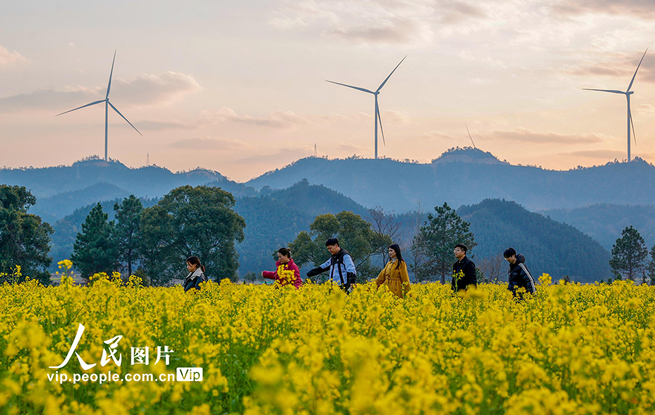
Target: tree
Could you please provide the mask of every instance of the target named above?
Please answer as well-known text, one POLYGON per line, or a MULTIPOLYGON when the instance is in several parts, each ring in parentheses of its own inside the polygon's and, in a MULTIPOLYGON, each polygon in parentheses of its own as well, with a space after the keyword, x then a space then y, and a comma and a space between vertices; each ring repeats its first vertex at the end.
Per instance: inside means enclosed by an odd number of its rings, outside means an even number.
POLYGON ((234 281, 239 280, 236 271, 239 265, 235 244, 244 240, 245 220, 233 210, 235 203, 233 195, 217 187, 200 186, 194 187, 187 185, 172 190, 154 206, 143 210, 140 227, 142 234, 141 252, 144 257, 144 265, 148 274, 152 280, 162 283, 185 272, 184 264, 187 257, 198 256, 202 264, 206 266, 206 275, 217 280, 228 278, 234 281))
POLYGON ((141 214, 143 211, 143 205, 141 201, 133 195, 123 199, 122 204, 115 203, 114 207, 116 222, 114 233, 114 237, 117 247, 119 261, 124 262, 127 268, 128 277, 132 275, 132 267, 139 258, 140 255, 139 250, 140 226, 141 214))
POLYGON ((655 285, 655 244, 652 249, 650 251, 651 260, 647 267, 648 277, 650 281, 649 284, 651 285, 655 285))
POLYGON ((44 284, 48 284, 50 280, 50 273, 46 270, 50 265, 53 259, 48 257, 49 247, 53 230, 50 224, 43 222, 39 216, 27 213, 28 209, 36 203, 36 199, 25 187, 19 186, 0 185, 0 274, 12 275, 16 270, 16 266, 20 266, 22 274, 37 279, 44 284))
MULTIPOLYGON (((411 263, 408 268, 414 273, 417 282, 423 282, 428 280, 430 276, 425 265, 427 263, 428 259, 421 248, 418 243, 412 243, 409 250, 411 263)), ((414 241, 420 233, 422 222, 422 218, 424 213, 422 207, 422 203, 419 199, 418 203, 417 210, 412 213, 411 221, 412 237, 412 241, 414 241)))
POLYGON ((619 275, 624 274, 626 278, 634 281, 637 276, 643 271, 648 254, 648 251, 644 241, 638 231, 631 226, 623 229, 621 238, 617 239, 612 249, 612 258, 609 262, 609 264, 615 274, 619 275))
POLYGON ((388 246, 394 243, 398 243, 401 236, 400 229, 401 223, 395 221, 393 212, 385 212, 383 208, 379 206, 369 210, 369 214, 371 219, 372 228, 376 236, 377 240, 375 244, 377 247, 376 254, 380 254, 382 261, 382 266, 384 267, 388 261, 388 246))
POLYGON ((475 248, 474 236, 469 230, 469 223, 461 219, 451 207, 446 202, 442 207, 435 206, 436 215, 428 214, 428 219, 415 237, 413 243, 417 245, 416 249, 424 254, 428 260, 417 272, 441 276, 441 282, 445 283, 446 275, 450 275, 452 268, 452 264, 455 260, 453 253, 454 246, 459 243, 466 245, 470 249, 475 248))
POLYGON ((501 274, 503 274, 503 265, 505 261, 502 255, 497 255, 495 256, 486 258, 480 261, 479 262, 479 267, 490 282, 496 283, 501 281, 501 274))
POLYGON ((325 247, 325 241, 330 238, 338 238, 340 247, 348 251, 356 266, 358 282, 364 282, 369 278, 376 276, 380 269, 372 266, 370 262, 371 257, 378 251, 379 237, 372 229, 371 224, 358 215, 347 211, 336 214, 326 214, 317 216, 310 226, 310 232, 302 231, 289 246, 293 253, 295 263, 299 266, 310 262, 317 266, 328 260, 331 256, 325 247))
POLYGON ((114 225, 114 221, 108 222, 108 214, 104 213, 101 205, 99 202, 91 211, 82 225, 82 232, 77 235, 73 248, 73 253, 71 259, 74 265, 81 273, 82 277, 87 278, 97 273, 104 272, 108 274, 118 269, 118 251, 116 243, 113 237, 114 225))

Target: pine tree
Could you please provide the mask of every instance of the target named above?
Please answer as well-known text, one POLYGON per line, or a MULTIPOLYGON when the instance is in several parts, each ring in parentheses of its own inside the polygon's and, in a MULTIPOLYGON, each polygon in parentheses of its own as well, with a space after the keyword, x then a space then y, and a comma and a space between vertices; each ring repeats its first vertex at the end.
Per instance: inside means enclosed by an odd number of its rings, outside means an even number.
POLYGON ((81 273, 83 277, 87 278, 96 273, 102 272, 109 273, 117 270, 118 262, 117 260, 118 252, 115 241, 113 237, 114 222, 108 222, 108 215, 104 212, 99 202, 91 211, 82 225, 82 232, 77 235, 71 259, 74 265, 81 273))
POLYGON ((132 273, 133 264, 140 258, 139 246, 140 238, 140 228, 141 214, 143 211, 143 205, 141 201, 133 195, 123 200, 121 204, 116 203, 114 206, 116 221, 114 232, 114 237, 118 252, 118 259, 125 264, 127 268, 128 278, 132 273))
POLYGON ((644 269, 646 260, 648 255, 648 251, 644 240, 636 229, 630 226, 622 230, 622 236, 617 240, 612 249, 612 258, 609 262, 609 264, 615 274, 618 275, 624 274, 627 279, 634 281, 644 269))
POLYGON ((417 270, 417 272, 441 276, 441 282, 445 284, 446 276, 451 274, 452 265, 455 261, 453 250, 456 244, 465 244, 470 250, 476 245, 473 234, 469 230, 469 223, 461 219, 451 207, 446 202, 442 207, 435 206, 436 215, 428 214, 428 219, 421 228, 413 243, 426 255, 428 259, 421 270, 417 270))

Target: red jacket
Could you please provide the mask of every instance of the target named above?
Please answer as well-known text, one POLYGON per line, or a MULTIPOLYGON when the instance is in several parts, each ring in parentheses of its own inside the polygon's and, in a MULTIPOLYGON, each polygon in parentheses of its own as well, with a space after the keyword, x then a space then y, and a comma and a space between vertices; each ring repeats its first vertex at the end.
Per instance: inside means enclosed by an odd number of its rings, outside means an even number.
POLYGON ((277 270, 275 271, 264 271, 263 276, 264 278, 276 280, 276 284, 277 283, 282 286, 286 285, 290 283, 294 285, 297 289, 302 286, 302 280, 300 276, 300 272, 298 267, 291 258, 287 264, 283 264, 279 261, 276 262, 277 270))

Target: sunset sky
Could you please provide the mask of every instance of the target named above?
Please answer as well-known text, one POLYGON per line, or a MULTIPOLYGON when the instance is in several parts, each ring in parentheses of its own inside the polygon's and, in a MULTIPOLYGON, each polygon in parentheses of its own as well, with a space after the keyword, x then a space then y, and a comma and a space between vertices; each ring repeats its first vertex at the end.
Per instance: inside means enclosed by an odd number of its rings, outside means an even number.
MULTIPOLYGON (((470 145, 465 122, 478 147, 512 163, 533 164, 556 170, 595 165, 626 158, 626 99, 622 95, 585 91, 581 88, 626 89, 645 49, 655 46, 655 2, 646 0, 474 0, 192 1, 117 1, 108 2, 60 1, 10 2, 0 15, 0 167, 68 165, 90 155, 104 156, 104 103, 55 118, 55 114, 104 98, 114 49, 117 53, 110 100, 143 134, 142 138, 114 112, 109 115, 109 156, 131 167, 144 166, 149 152, 150 162, 174 171, 202 167, 216 170, 240 182, 312 154, 316 143, 319 157, 342 158, 355 155, 368 158, 374 157, 374 96, 325 82, 331 80, 374 90, 406 54, 407 58, 384 87, 379 97, 386 142, 379 150, 380 156, 428 162, 450 147, 470 145)), ((655 163, 655 47, 646 56, 633 86, 632 106, 637 140, 631 154, 655 163)))

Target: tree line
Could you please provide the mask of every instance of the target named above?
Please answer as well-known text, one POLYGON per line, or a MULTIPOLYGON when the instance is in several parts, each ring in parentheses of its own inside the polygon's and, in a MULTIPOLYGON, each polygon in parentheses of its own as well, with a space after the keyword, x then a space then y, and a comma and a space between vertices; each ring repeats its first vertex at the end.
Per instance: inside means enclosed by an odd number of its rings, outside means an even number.
MULTIPOLYGON (((96 273, 118 271, 128 276, 134 274, 155 285, 165 284, 174 278, 183 278, 185 259, 195 254, 206 267, 208 276, 215 280, 227 279, 238 280, 237 271, 239 267, 236 245, 244 240, 245 220, 234 210, 235 200, 232 194, 216 187, 206 186, 182 186, 171 191, 153 206, 144 208, 141 200, 132 195, 113 205, 115 219, 111 221, 99 202, 88 214, 75 240, 71 260, 83 278, 87 278, 96 273)), ((400 237, 400 225, 393 216, 380 208, 370 209, 368 220, 350 211, 316 216, 308 231, 302 231, 288 244, 298 265, 323 263, 330 257, 324 245, 327 239, 337 237, 356 263, 360 282, 375 277, 387 261, 386 250, 389 245, 402 239, 407 241, 403 247, 409 267, 418 282, 440 280, 443 284, 450 276, 454 260, 452 251, 455 244, 462 243, 472 249, 477 245, 468 224, 447 203, 435 207, 424 222, 417 222, 409 239, 400 237)), ((36 203, 36 198, 23 187, 1 185, 0 190, 0 274, 5 281, 22 273, 48 284, 50 276, 47 270, 52 260, 48 255, 52 227, 37 216, 27 213, 28 208, 36 203)), ((610 263, 615 279, 629 279, 643 283, 655 284, 655 246, 649 252, 637 229, 627 227, 614 246, 610 263)), ((498 280, 502 261, 481 261, 478 277, 480 282, 498 280)), ((271 262, 275 251, 281 247, 270 246, 271 262)))

